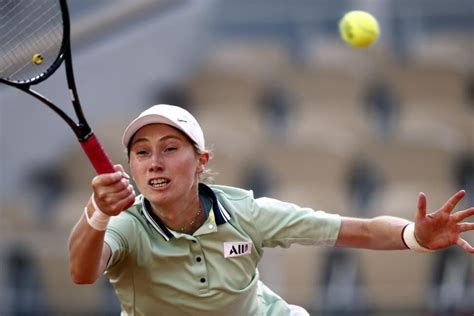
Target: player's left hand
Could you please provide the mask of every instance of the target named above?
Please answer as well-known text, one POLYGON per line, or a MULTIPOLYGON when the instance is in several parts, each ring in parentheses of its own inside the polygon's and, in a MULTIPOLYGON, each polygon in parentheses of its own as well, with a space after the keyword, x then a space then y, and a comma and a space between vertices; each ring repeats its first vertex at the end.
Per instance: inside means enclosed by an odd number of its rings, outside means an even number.
POLYGON ((474 230, 474 222, 462 222, 467 218, 474 215, 474 207, 469 208, 455 212, 452 212, 460 200, 461 201, 465 195, 465 190, 460 190, 450 198, 447 201, 441 208, 434 212, 429 214, 426 213, 427 201, 425 193, 420 193, 418 201, 418 209, 415 220, 415 234, 416 238, 421 245, 432 250, 445 248, 454 245, 458 245, 467 252, 474 254, 474 247, 461 237, 461 233, 474 230))

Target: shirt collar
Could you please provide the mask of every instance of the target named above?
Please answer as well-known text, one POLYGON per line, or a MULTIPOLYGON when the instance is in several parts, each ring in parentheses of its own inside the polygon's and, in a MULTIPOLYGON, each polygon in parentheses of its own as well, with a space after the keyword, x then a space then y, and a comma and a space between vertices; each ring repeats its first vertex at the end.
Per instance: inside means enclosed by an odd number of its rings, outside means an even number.
MULTIPOLYGON (((211 212, 211 207, 214 215, 216 225, 220 225, 228 222, 231 218, 230 213, 226 211, 222 205, 217 199, 215 194, 210 187, 202 183, 199 183, 199 195, 203 205, 205 213, 207 218, 211 212), (205 200, 209 201, 213 203, 206 203, 205 200)), ((155 213, 151 211, 151 206, 149 202, 146 198, 142 196, 141 207, 143 215, 146 219, 154 228, 157 232, 161 234, 163 238, 167 241, 174 237, 173 233, 165 226, 161 220, 155 213)))

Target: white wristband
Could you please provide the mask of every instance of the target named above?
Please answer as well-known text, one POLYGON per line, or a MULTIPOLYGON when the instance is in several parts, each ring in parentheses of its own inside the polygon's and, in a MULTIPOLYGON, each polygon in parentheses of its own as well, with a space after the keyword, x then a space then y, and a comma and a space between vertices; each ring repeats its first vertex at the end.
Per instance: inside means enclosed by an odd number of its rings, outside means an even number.
POLYGON ((92 195, 91 199, 94 209, 94 211, 91 217, 88 216, 88 210, 86 206, 85 211, 85 216, 88 223, 92 228, 98 231, 105 231, 107 227, 108 223, 110 219, 110 216, 102 212, 97 205, 95 201, 94 195, 92 195))
POLYGON ((426 248, 419 244, 417 240, 416 239, 414 231, 415 227, 415 223, 411 223, 407 225, 406 225, 403 231, 402 237, 404 242, 409 249, 419 252, 432 252, 433 250, 426 248))

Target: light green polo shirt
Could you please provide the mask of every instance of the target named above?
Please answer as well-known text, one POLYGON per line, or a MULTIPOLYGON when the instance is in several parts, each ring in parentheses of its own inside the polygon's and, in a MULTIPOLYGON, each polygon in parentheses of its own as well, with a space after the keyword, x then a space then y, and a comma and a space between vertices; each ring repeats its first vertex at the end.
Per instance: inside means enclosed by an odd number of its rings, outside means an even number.
POLYGON ((134 206, 117 216, 112 218, 107 229, 105 240, 113 252, 105 273, 114 287, 122 306, 122 315, 237 315, 289 315, 289 305, 260 281, 257 266, 263 254, 263 247, 289 247, 292 243, 333 246, 337 238, 341 222, 339 216, 268 198, 253 198, 253 192, 231 187, 200 184, 200 196, 207 206, 208 219, 193 235, 175 232, 166 228, 156 215, 151 212, 149 204, 142 196, 138 197, 134 206))

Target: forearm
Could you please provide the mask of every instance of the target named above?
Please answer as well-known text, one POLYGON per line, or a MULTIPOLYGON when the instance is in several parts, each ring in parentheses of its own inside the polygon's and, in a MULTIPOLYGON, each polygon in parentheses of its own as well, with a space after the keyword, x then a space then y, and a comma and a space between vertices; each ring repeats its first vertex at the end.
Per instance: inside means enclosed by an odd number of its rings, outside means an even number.
POLYGON ((92 228, 87 221, 84 214, 83 214, 80 219, 71 232, 69 240, 70 264, 70 271, 73 282, 81 284, 87 284, 94 283, 99 277, 105 268, 104 259, 105 246, 104 241, 105 231, 99 231, 92 228))
POLYGON ((407 249, 402 239, 401 234, 403 229, 410 221, 398 217, 386 216, 381 216, 370 219, 362 219, 343 217, 341 227, 338 238, 336 242, 336 247, 344 247, 361 248, 383 250, 394 250, 407 249))

